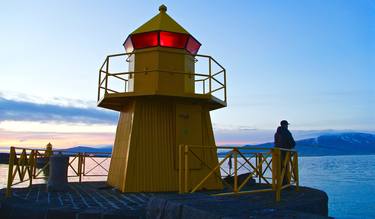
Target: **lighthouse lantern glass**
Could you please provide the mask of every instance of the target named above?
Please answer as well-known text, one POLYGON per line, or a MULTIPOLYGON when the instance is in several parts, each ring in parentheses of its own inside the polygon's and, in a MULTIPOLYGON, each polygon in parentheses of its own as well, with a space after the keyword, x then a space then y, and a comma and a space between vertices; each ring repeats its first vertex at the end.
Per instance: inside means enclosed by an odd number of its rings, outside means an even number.
POLYGON ((161 31, 160 34, 160 46, 165 47, 179 48, 181 49, 185 48, 186 42, 188 38, 188 35, 184 34, 169 32, 161 31))
POLYGON ((128 53, 133 52, 134 49, 131 39, 130 35, 126 40, 123 45, 125 47, 125 51, 128 53))
POLYGON ((123 45, 124 45, 126 52, 132 52, 136 49, 140 49, 154 47, 158 46, 165 47, 181 49, 185 49, 193 55, 196 55, 201 45, 195 38, 188 34, 181 33, 177 33, 165 31, 151 31, 153 32, 148 32, 135 34, 128 37, 123 45))
POLYGON ((158 33, 156 32, 145 32, 147 33, 143 33, 132 35, 131 37, 134 48, 135 49, 142 49, 142 48, 158 46, 158 33))
POLYGON ((190 36, 187 43, 186 48, 186 50, 190 52, 190 53, 194 55, 197 54, 198 51, 201 45, 200 43, 191 36, 190 36))

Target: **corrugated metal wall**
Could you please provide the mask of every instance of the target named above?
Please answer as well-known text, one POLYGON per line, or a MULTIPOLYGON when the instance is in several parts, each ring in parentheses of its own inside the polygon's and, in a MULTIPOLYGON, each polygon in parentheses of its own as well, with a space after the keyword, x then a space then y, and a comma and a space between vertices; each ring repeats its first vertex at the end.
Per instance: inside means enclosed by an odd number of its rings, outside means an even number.
MULTIPOLYGON (((124 192, 146 192, 169 191, 178 191, 178 144, 188 144, 192 142, 201 143, 201 145, 215 145, 211 123, 208 108, 200 105, 196 105, 183 102, 183 104, 167 99, 138 98, 128 107, 121 114, 117 130, 115 142, 108 179, 108 183, 124 192), (181 111, 185 115, 187 121, 181 126, 178 122, 181 111), (176 133, 184 132, 189 138, 177 138, 176 133), (186 107, 186 112, 182 108, 184 104, 186 107), (202 133, 197 134, 197 131, 202 133)), ((189 163, 192 168, 189 173, 190 185, 197 184, 210 170, 197 159, 189 159, 189 163)), ((197 153, 208 166, 213 167, 218 163, 216 151, 201 150, 197 153)), ((223 188, 220 180, 213 176, 202 187, 209 189, 216 189, 223 188)))

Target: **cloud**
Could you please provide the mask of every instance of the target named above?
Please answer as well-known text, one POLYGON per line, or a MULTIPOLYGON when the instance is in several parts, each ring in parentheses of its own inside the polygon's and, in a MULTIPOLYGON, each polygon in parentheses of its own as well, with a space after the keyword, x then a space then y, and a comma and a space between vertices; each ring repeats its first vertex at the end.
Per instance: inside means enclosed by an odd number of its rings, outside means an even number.
POLYGON ((86 108, 71 106, 66 106, 51 104, 41 103, 37 103, 20 100, 14 100, 6 99, 0 96, 0 121, 28 121, 49 122, 53 121, 56 122, 82 123, 93 124, 115 124, 118 119, 118 114, 114 112, 108 111, 92 108, 86 108))
POLYGON ((22 132, 4 131, 0 131, 0 151, 8 151, 10 146, 24 147, 31 148, 44 148, 46 144, 51 143, 57 149, 62 148, 66 148, 75 146, 79 145, 92 146, 105 146, 112 145, 114 141, 114 133, 66 133, 44 132, 22 132))

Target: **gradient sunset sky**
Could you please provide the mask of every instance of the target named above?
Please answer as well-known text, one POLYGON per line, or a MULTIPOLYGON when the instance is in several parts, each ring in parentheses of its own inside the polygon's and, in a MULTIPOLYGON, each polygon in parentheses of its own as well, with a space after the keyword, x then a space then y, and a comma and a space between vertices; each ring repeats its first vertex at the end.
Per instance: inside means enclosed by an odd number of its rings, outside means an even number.
POLYGON ((256 143, 270 141, 280 120, 286 119, 292 124, 290 128, 298 139, 329 131, 352 131, 375 132, 375 2, 370 0, 335 0, 323 1, 309 0, 265 1, 261 0, 247 1, 117 1, 36 1, 0 1, 0 27, 0 58, 1 68, 0 91, 0 148, 12 145, 39 147, 50 142, 58 147, 69 147, 77 145, 88 145, 97 146, 113 144, 118 113, 96 108, 98 70, 106 55, 124 52, 122 45, 128 34, 157 14, 159 5, 164 4, 168 7, 167 13, 171 16, 203 44, 199 53, 211 55, 227 69, 228 107, 211 113, 217 144, 256 143))

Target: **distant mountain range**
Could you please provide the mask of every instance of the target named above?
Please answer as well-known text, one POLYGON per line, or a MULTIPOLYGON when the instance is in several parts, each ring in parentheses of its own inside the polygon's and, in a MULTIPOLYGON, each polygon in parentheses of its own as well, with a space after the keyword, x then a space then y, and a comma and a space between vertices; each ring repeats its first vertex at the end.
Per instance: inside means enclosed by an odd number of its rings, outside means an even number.
MULTIPOLYGON (((310 138, 296 141, 296 148, 300 156, 318 156, 341 155, 360 155, 375 154, 375 134, 349 132, 347 133, 338 133, 321 135, 315 138, 310 138)), ((67 151, 78 152, 111 152, 113 146, 105 146, 96 148, 83 146, 79 146, 67 149, 67 151)), ((252 145, 246 145, 244 146, 261 147, 273 147, 273 142, 268 143, 252 145)))
POLYGON ((111 152, 112 150, 112 146, 110 145, 106 146, 98 147, 79 146, 73 147, 72 148, 64 149, 64 151, 75 152, 95 152, 111 152))
MULTIPOLYGON (((358 155, 375 154, 375 134, 349 132, 351 133, 342 133, 322 135, 318 137, 314 138, 310 138, 296 141, 296 149, 299 153, 300 156, 318 156, 341 155, 358 155)), ((268 147, 273 147, 273 142, 268 143, 255 145, 247 145, 245 146, 268 147)))

